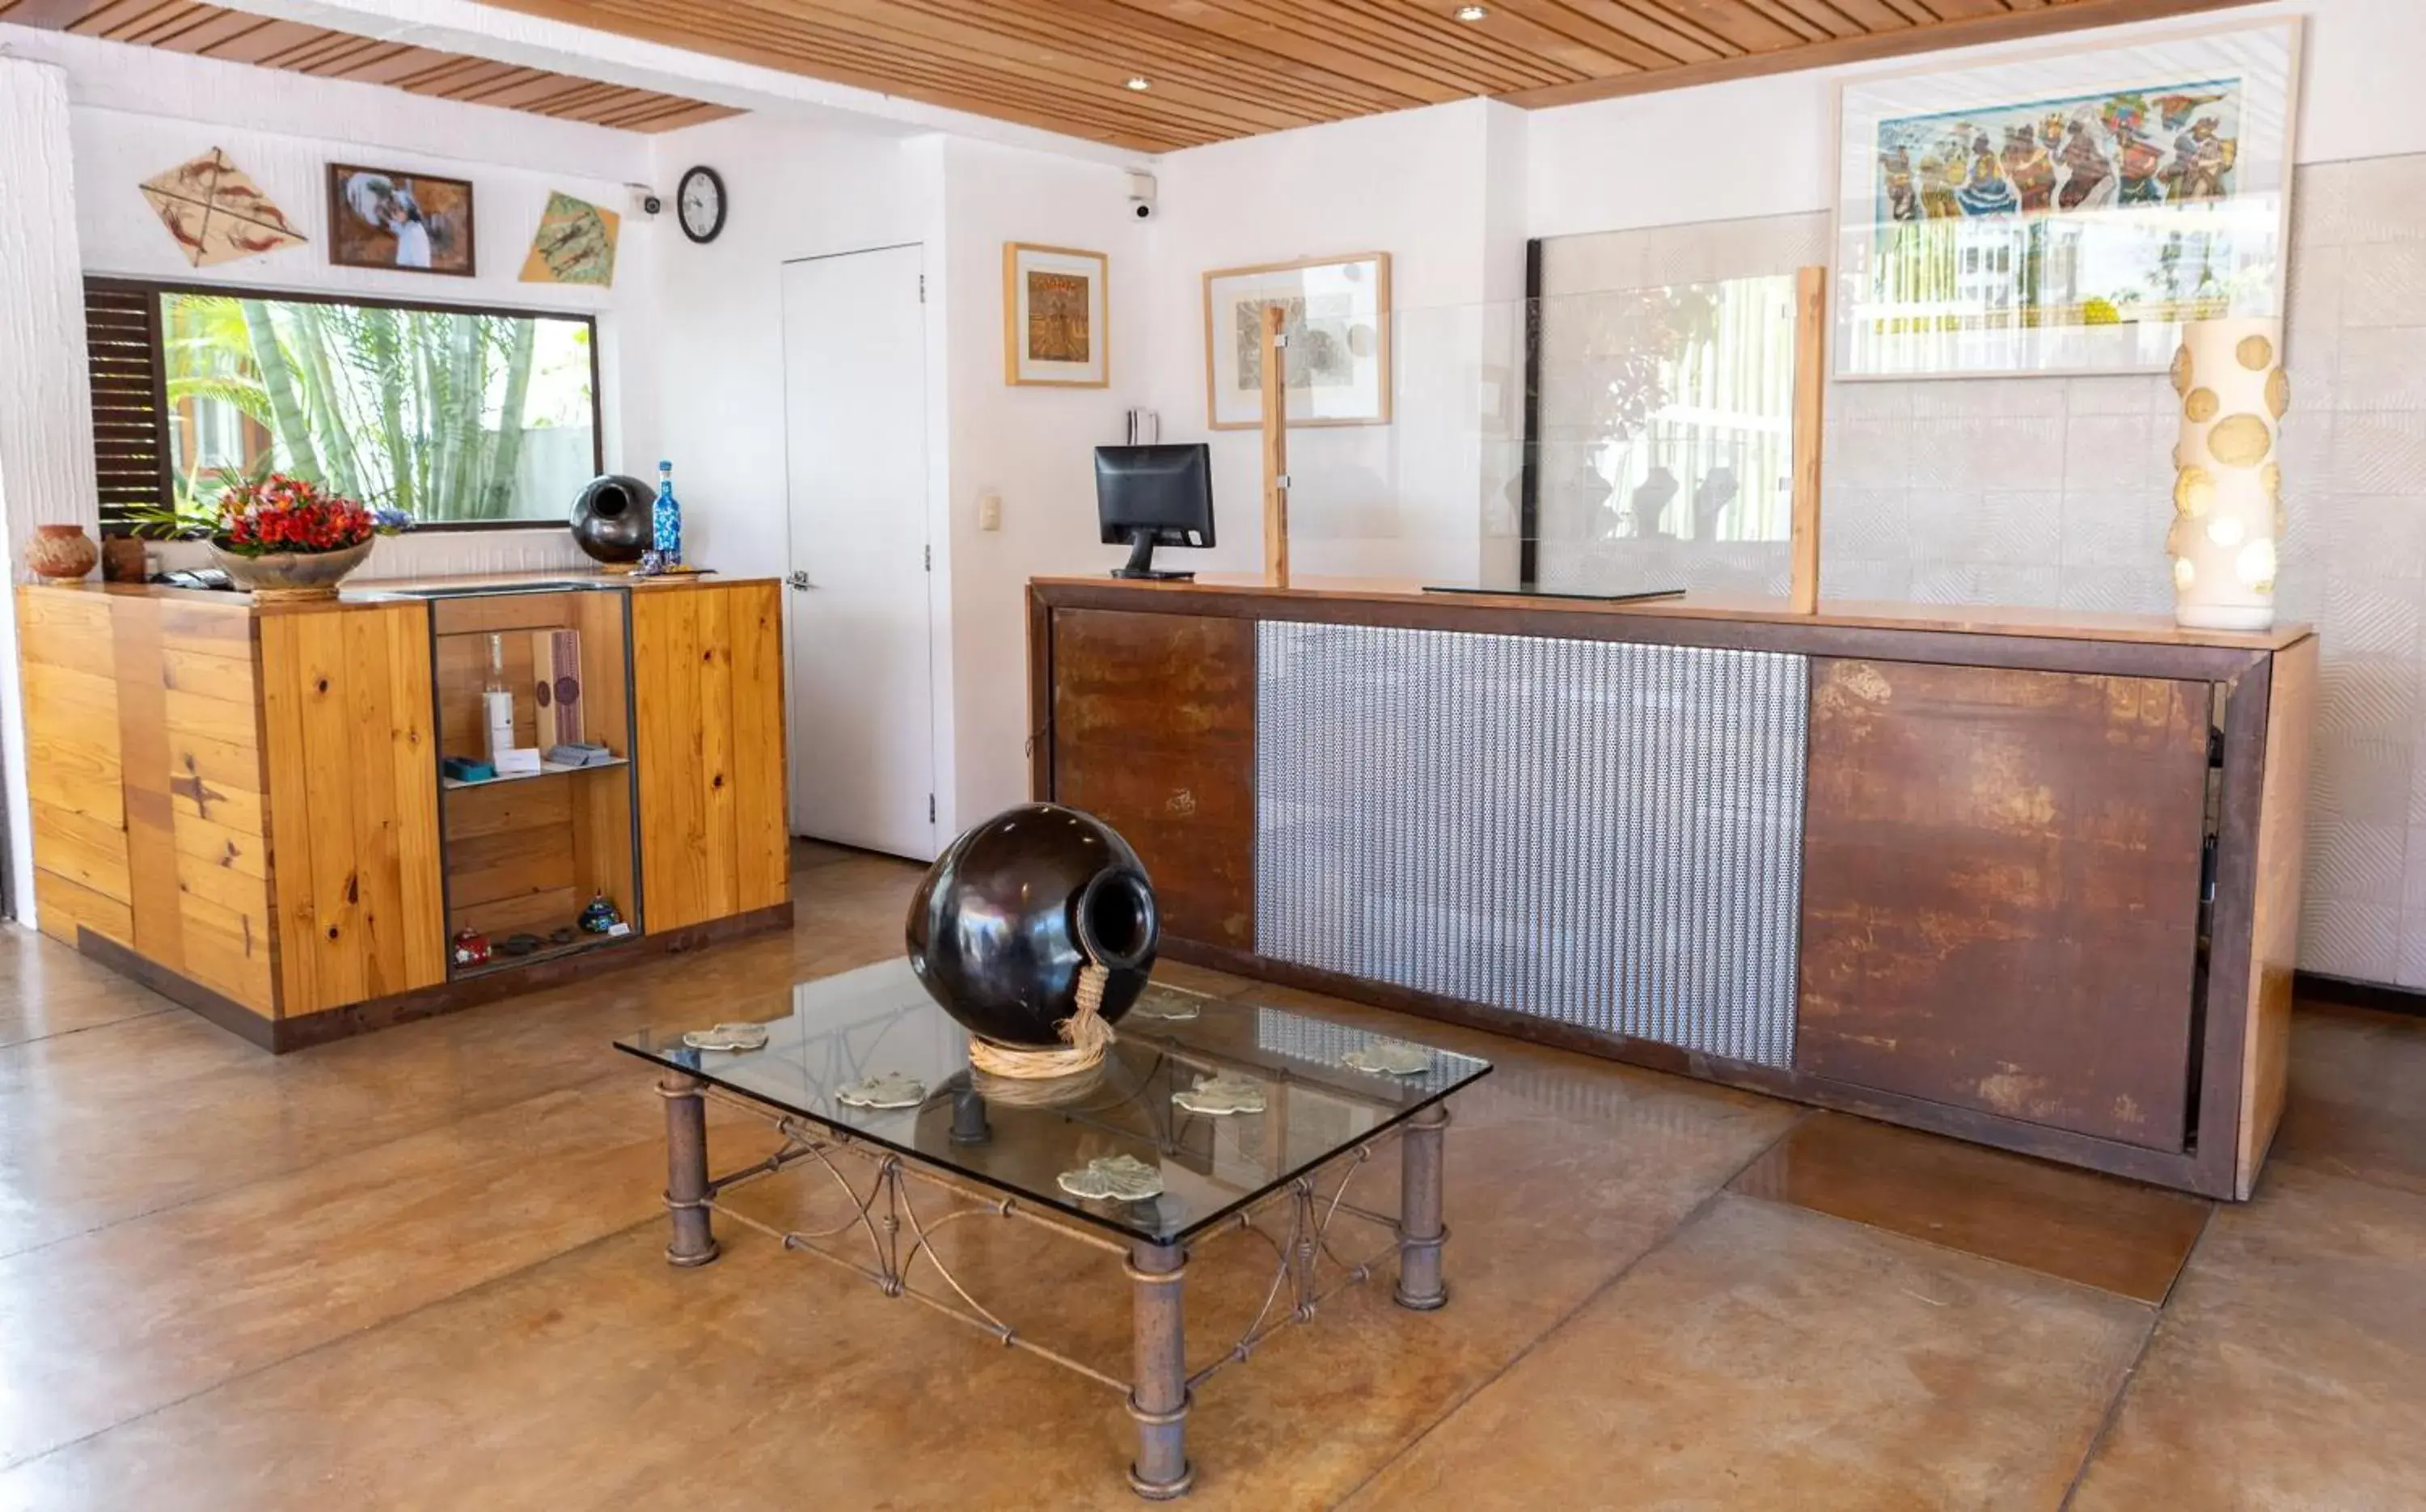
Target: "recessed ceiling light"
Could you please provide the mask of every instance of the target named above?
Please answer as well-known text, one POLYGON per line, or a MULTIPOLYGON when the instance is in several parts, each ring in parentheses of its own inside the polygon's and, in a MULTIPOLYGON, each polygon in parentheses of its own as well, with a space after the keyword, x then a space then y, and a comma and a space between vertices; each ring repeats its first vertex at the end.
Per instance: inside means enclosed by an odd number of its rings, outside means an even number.
POLYGON ((1453 13, 1454 20, 1464 23, 1476 23, 1485 20, 1489 14, 1487 8, 1478 4, 1469 4, 1458 7, 1453 13))
POLYGON ((1124 87, 1129 90, 1140 92, 1148 90, 1151 87, 1151 81, 1142 75, 1134 75, 1126 79, 1124 87))

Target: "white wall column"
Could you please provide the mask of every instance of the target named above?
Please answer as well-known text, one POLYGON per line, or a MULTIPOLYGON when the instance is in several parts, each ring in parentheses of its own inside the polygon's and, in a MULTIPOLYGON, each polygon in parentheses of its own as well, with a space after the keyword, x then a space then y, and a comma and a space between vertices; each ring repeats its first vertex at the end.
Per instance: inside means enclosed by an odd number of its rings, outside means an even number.
MULTIPOLYGON (((55 66, 0 55, 0 505, 10 580, 19 577, 24 544, 37 523, 97 523, 97 506, 66 75, 55 66)), ((13 594, 0 617, 0 784, 5 784, 11 892, 20 919, 32 921, 32 860, 24 716, 13 594)))

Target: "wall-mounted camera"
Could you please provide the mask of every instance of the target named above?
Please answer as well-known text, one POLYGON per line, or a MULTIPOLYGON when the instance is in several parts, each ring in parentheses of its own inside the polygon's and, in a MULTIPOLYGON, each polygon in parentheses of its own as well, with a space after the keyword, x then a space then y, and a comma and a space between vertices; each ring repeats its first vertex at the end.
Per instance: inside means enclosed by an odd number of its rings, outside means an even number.
POLYGON ((664 200, 653 189, 646 185, 633 184, 625 185, 630 192, 630 212, 635 217, 645 220, 656 218, 664 209, 664 200))
POLYGON ((1134 218, 1140 221, 1150 220, 1156 216, 1156 185, 1154 175, 1149 172, 1134 170, 1127 173, 1129 211, 1134 218))

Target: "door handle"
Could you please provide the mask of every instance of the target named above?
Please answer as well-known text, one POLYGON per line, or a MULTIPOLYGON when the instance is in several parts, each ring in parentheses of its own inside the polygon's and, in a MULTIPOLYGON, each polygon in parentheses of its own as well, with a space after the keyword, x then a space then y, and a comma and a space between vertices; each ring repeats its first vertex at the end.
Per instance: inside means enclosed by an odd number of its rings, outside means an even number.
POLYGON ((795 591, 806 591, 813 587, 805 571, 795 571, 789 573, 787 580, 788 587, 795 591))

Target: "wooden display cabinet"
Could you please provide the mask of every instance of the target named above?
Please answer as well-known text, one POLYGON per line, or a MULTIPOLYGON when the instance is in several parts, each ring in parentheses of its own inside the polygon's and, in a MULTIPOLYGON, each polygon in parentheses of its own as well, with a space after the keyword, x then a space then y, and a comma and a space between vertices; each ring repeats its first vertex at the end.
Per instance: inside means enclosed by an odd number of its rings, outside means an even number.
POLYGON ((514 746, 544 750, 564 733, 554 693, 542 706, 541 640, 555 631, 578 635, 578 697, 569 704, 582 737, 613 752, 612 764, 544 768, 536 775, 441 782, 442 864, 450 976, 456 979, 568 955, 625 938, 583 932, 577 917, 594 895, 610 900, 634 933, 645 923, 638 884, 627 594, 577 589, 437 599, 431 605, 433 684, 440 755, 487 758, 483 694, 490 676, 492 636, 496 637, 514 706, 514 746), (465 929, 484 937, 492 954, 485 964, 457 962, 451 943, 465 929), (516 935, 535 937, 542 943, 518 955, 507 948, 516 935))
POLYGON ((521 579, 437 579, 350 587, 331 603, 256 605, 247 595, 122 585, 27 585, 17 591, 40 927, 265 1048, 281 1052, 495 1000, 613 966, 790 925, 779 586, 767 579, 636 579, 569 573, 521 579), (481 707, 491 634, 501 635, 518 746, 548 747, 561 732, 539 729, 535 636, 578 632, 583 733, 613 753, 613 764, 464 784, 442 777, 440 757, 487 755, 481 707), (577 916, 601 893, 631 926, 622 937, 580 933, 577 916), (467 925, 491 940, 489 962, 456 968, 450 941, 467 925), (518 932, 547 942, 518 957, 493 948, 518 932))

